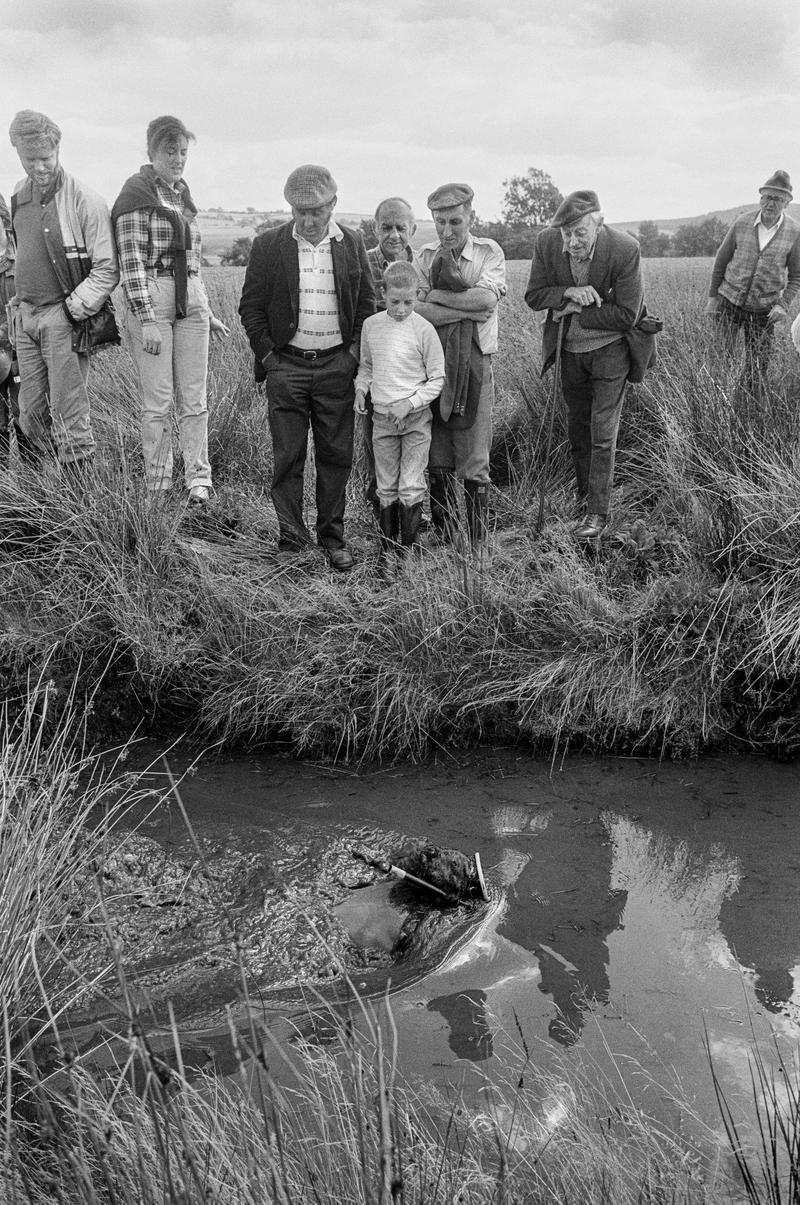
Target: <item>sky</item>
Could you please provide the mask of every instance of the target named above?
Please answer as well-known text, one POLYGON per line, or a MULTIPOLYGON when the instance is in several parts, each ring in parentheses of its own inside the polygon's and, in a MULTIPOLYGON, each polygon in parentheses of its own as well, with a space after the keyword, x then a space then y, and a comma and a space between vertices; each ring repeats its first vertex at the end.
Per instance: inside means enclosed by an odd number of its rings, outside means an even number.
MULTIPOLYGON (((593 187, 610 222, 693 216, 758 201, 758 187, 779 167, 789 171, 800 193, 800 4, 792 0, 462 0, 45 0, 0 0, 4 33, 0 127, 5 132, 18 108, 45 111, 61 128, 63 166, 112 203, 124 179, 145 162, 145 129, 152 117, 173 112, 195 133, 185 177, 200 208, 282 210, 285 178, 299 163, 324 163, 337 179, 340 211, 369 214, 386 195, 403 194, 422 217, 429 192, 446 181, 467 181, 475 191, 475 210, 484 221, 501 217, 505 180, 535 167, 548 173, 562 193, 593 187)), ((0 135, 0 190, 7 198, 22 172, 5 133, 0 135)))

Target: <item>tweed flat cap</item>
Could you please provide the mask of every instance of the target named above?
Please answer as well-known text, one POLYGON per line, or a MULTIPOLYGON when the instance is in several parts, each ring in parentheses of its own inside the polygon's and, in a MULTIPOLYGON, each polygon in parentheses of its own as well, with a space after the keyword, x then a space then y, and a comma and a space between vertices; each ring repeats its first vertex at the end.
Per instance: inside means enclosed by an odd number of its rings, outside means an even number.
POLYGON ((431 193, 427 200, 427 206, 432 211, 448 208, 471 203, 475 193, 466 183, 449 183, 440 186, 431 193))
POLYGON ((331 202, 337 195, 337 185, 327 168, 318 165, 306 164, 295 169, 288 177, 284 190, 284 198, 293 208, 314 208, 331 202))
POLYGON ((578 221, 587 214, 600 211, 600 204, 596 192, 589 190, 580 190, 569 194, 563 200, 551 220, 551 227, 560 228, 578 221))
POLYGON ((785 171, 778 169, 772 175, 758 191, 761 192, 768 190, 772 190, 786 194, 791 199, 793 195, 791 188, 791 184, 789 174, 785 171))

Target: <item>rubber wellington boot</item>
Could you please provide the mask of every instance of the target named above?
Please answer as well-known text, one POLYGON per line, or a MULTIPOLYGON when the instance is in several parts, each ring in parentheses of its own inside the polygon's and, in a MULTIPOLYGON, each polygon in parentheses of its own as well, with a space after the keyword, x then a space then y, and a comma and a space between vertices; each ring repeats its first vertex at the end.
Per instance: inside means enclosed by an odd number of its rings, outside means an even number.
POLYGON ((456 478, 454 472, 448 469, 430 469, 429 474, 429 486, 433 543, 439 545, 451 543, 458 528, 458 510, 456 484, 456 478))
POLYGON ((384 582, 391 583, 396 580, 399 530, 399 503, 396 501, 387 506, 381 506, 378 517, 379 533, 379 551, 377 567, 379 575, 384 582))
POLYGON ((421 501, 408 505, 400 504, 400 534, 401 548, 400 552, 401 558, 407 558, 413 554, 417 554, 422 550, 418 539, 423 503, 421 501))
POLYGON ((489 487, 488 483, 465 479, 464 483, 468 530, 473 561, 476 568, 482 570, 491 568, 491 556, 489 538, 488 513, 488 497, 489 487))

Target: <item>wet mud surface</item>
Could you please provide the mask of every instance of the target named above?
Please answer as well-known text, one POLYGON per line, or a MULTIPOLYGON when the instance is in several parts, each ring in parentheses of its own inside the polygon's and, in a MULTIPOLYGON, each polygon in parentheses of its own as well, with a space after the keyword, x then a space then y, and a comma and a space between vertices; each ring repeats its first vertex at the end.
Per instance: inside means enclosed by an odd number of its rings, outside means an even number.
MULTIPOLYGON (((223 763, 204 758, 179 788, 207 862, 197 858, 156 764, 152 784, 164 787, 164 804, 142 821, 120 863, 108 866, 107 894, 138 900, 116 912, 131 987, 158 1018, 170 998, 189 1044, 226 1070, 219 1037, 226 1006, 243 1009, 241 981, 229 928, 233 917, 251 988, 248 1007, 272 1025, 295 1017, 318 991, 335 1006, 345 967, 359 990, 379 1001, 388 987, 406 1071, 440 1087, 478 1085, 521 1060, 522 1043, 541 1068, 583 1060, 603 1068, 612 1057, 636 1068, 636 1084, 659 1113, 676 1114, 676 1098, 689 1100, 702 1115, 714 1115, 704 1042, 731 1091, 747 1093, 749 1044, 772 1033, 791 1043, 800 1037, 800 801, 797 767, 754 760, 712 760, 664 765, 642 759, 567 759, 554 765, 496 748, 419 765, 379 768, 357 773, 279 758, 249 758, 223 763), (354 844, 399 854, 429 842, 482 856, 492 900, 440 910, 350 856, 354 844), (398 958, 398 939, 411 914, 414 935, 408 956, 398 958)), ((87 1017, 77 1032, 83 1047, 99 1040, 87 1017)), ((174 771, 183 772, 187 759, 170 754, 174 771)))

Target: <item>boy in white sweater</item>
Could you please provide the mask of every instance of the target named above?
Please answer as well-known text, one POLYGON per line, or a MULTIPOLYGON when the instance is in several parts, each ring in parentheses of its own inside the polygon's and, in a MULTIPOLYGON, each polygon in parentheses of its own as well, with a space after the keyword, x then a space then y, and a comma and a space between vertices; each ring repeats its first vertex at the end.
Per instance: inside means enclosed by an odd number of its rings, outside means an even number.
POLYGON ((426 493, 425 470, 427 465, 432 423, 431 403, 442 392, 445 370, 442 346, 434 326, 415 312, 418 279, 413 266, 404 260, 388 264, 384 276, 386 310, 366 319, 362 328, 360 365, 355 383, 355 411, 364 415, 366 392, 370 390, 373 408, 373 444, 380 511, 380 544, 379 567, 385 580, 393 580, 395 573, 395 552, 399 547, 403 556, 416 545, 423 502, 426 493))

